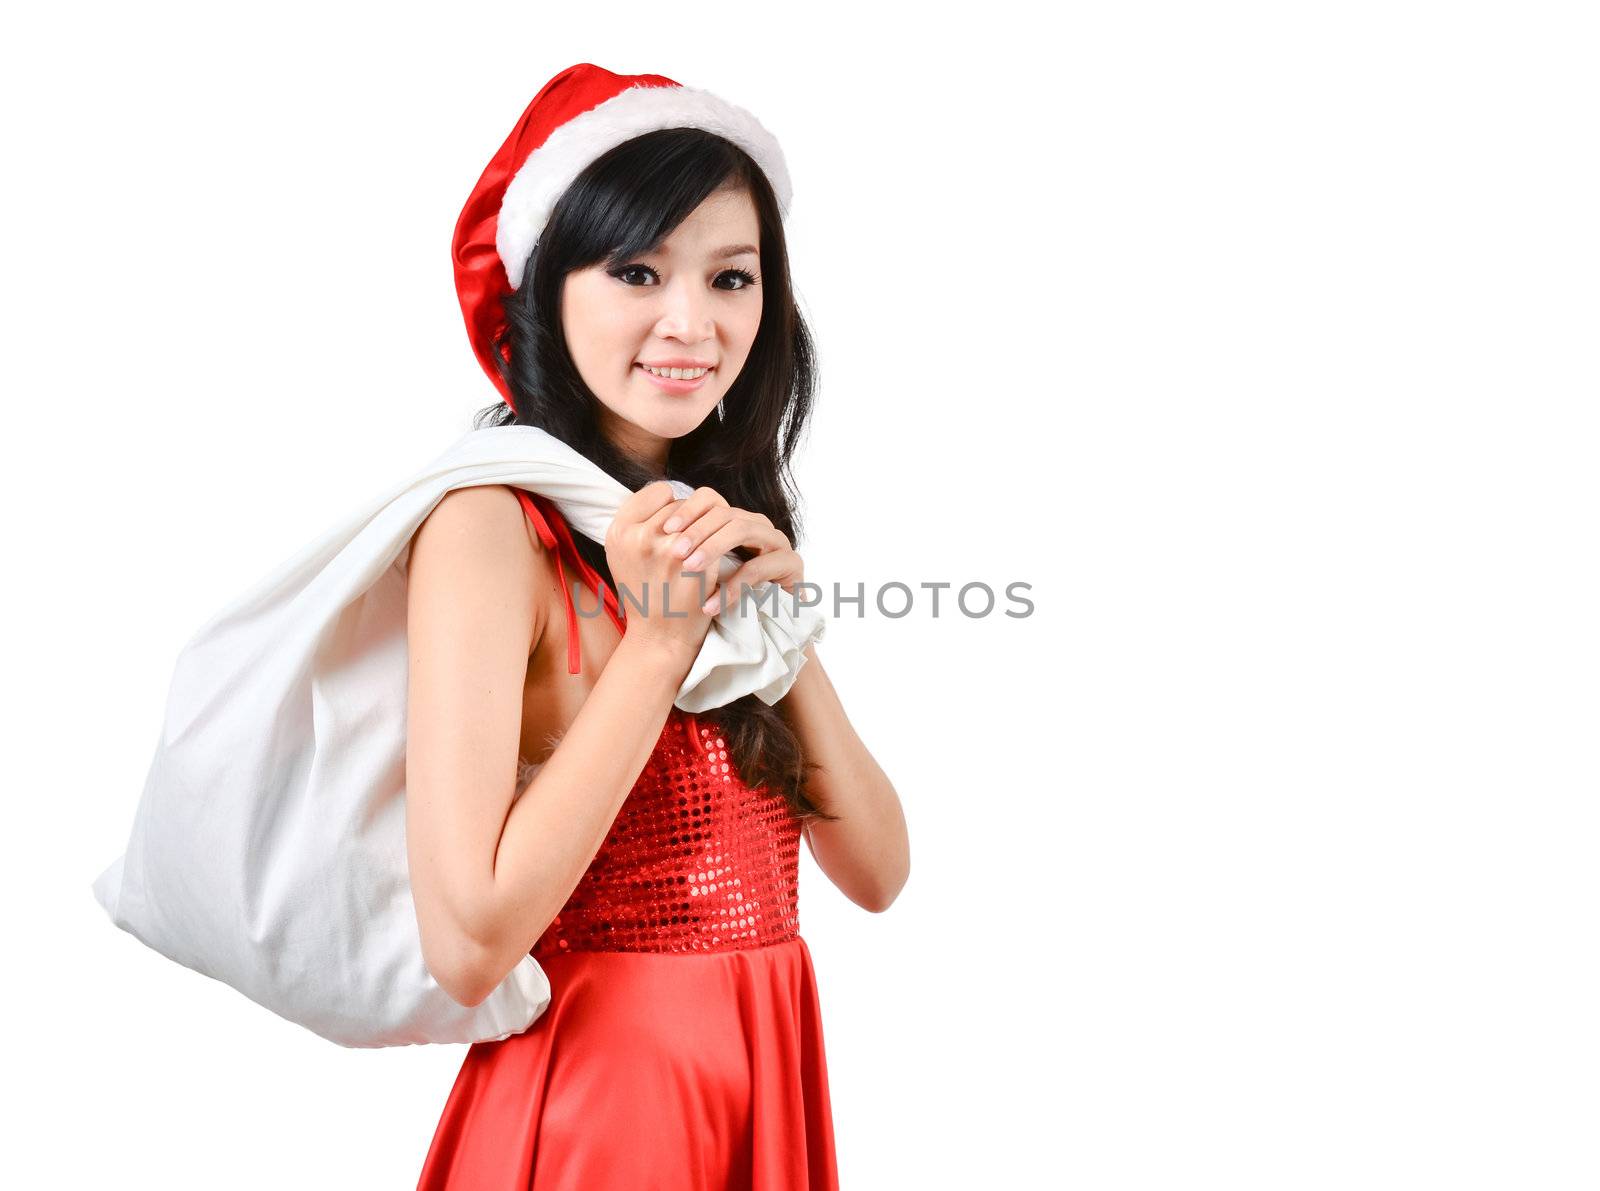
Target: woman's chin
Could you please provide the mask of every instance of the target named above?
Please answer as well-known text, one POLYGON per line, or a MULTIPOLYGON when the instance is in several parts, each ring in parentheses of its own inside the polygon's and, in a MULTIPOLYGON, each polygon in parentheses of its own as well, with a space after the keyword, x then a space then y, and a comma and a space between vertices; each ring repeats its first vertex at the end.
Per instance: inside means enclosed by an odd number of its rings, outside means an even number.
POLYGON ((648 408, 634 408, 627 411, 627 418, 637 429, 661 438, 678 438, 688 434, 701 425, 708 416, 714 416, 715 405, 714 400, 708 408, 703 401, 688 402, 680 398, 667 398, 659 402, 652 402, 648 408))

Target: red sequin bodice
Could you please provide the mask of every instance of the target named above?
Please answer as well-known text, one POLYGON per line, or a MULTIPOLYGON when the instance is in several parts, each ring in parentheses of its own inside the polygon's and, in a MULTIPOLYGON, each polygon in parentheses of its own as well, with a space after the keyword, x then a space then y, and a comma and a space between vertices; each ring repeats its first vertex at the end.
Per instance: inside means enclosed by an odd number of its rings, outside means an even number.
MULTIPOLYGON (((591 864, 563 908, 530 951, 536 959, 573 951, 687 952, 761 947, 789 941, 798 934, 798 862, 801 828, 783 795, 747 785, 738 774, 716 723, 671 707, 657 744, 591 864)), ((572 546, 570 531, 549 501, 520 492, 526 510, 560 566, 574 565, 593 590, 602 586, 572 546)), ((568 593, 569 641, 578 639, 568 593)), ((579 662, 575 648, 568 668, 576 674, 579 662)))
POLYGON ((702 951, 765 946, 786 941, 798 934, 798 856, 800 827, 782 796, 750 788, 737 777, 717 727, 672 708, 657 745, 596 856, 567 903, 531 951, 535 958, 575 950, 640 951, 702 951))

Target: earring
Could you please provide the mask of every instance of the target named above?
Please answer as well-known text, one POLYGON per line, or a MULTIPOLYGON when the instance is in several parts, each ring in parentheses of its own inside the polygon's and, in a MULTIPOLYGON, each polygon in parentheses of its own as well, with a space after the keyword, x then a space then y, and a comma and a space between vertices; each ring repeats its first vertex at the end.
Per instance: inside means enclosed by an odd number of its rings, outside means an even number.
POLYGON ((725 411, 722 397, 719 397, 716 409, 719 422, 725 420, 725 411))

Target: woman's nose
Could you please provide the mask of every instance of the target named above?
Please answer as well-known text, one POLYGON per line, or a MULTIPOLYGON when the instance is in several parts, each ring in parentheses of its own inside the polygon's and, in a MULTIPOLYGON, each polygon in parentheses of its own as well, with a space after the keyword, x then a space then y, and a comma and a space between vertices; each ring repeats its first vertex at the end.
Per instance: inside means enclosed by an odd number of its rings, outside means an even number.
POLYGON ((663 310, 656 326, 657 333, 663 337, 677 338, 689 342, 699 342, 714 336, 715 326, 709 297, 694 285, 676 284, 666 286, 662 296, 663 310))

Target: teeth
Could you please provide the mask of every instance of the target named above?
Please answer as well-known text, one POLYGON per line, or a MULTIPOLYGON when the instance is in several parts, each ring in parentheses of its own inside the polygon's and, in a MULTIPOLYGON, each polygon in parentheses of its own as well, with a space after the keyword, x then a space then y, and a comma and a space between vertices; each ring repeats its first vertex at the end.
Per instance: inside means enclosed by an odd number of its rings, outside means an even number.
POLYGON ((660 369, 647 366, 641 364, 641 367, 659 377, 673 379, 697 379, 709 370, 705 368, 690 369, 676 368, 660 369))

